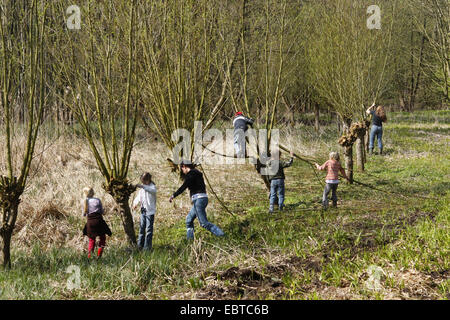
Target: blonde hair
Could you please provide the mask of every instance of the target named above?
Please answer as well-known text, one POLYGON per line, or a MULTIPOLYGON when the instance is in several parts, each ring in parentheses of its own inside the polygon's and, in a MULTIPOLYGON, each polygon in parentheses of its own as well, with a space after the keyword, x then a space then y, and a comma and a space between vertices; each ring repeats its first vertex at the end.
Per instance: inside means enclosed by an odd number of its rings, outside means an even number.
POLYGON ((86 198, 90 198, 94 196, 94 189, 91 187, 86 187, 84 188, 83 189, 83 194, 84 194, 86 198))
POLYGON ((86 214, 88 213, 88 198, 90 198, 94 196, 94 189, 91 187, 87 187, 83 188, 83 194, 84 194, 86 198, 83 203, 83 213, 86 214))
POLYGON ((340 156, 338 152, 332 152, 329 154, 329 158, 334 160, 338 161, 340 160, 340 156))

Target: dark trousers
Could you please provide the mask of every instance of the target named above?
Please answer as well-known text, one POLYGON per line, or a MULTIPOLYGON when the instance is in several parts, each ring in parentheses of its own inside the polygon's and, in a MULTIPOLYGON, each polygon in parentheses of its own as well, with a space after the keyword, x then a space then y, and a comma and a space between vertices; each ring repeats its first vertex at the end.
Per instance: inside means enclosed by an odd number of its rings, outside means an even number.
POLYGON ((332 193, 332 196, 333 206, 337 206, 337 191, 338 185, 337 183, 335 184, 326 183, 325 188, 323 193, 323 197, 322 202, 324 208, 328 208, 328 196, 331 190, 332 193))

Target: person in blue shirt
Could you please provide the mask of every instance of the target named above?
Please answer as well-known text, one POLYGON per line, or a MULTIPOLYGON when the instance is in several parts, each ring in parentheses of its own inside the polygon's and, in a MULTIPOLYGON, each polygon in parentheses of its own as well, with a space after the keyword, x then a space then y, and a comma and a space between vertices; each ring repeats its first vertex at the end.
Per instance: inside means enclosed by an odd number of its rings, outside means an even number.
POLYGON ((374 104, 366 110, 366 113, 372 115, 372 125, 370 133, 369 146, 369 153, 373 155, 374 143, 375 137, 377 137, 379 152, 380 150, 380 155, 383 154, 383 145, 382 141, 383 129, 383 122, 387 121, 386 113, 383 106, 377 106, 374 104))

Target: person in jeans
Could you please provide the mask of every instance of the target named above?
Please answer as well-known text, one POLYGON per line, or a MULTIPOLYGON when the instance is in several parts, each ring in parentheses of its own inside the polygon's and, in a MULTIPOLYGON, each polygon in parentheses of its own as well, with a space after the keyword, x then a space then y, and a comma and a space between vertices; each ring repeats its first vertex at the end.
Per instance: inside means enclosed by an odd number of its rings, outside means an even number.
POLYGON ((136 185, 136 187, 141 188, 137 196, 134 200, 133 205, 133 210, 136 210, 139 204, 141 207, 140 226, 138 240, 138 248, 146 250, 152 250, 152 240, 153 234, 154 218, 156 210, 156 186, 152 180, 152 177, 150 173, 147 172, 141 175, 141 184, 136 185))
POLYGON ((370 133, 369 146, 369 154, 373 154, 375 135, 377 138, 380 155, 383 154, 383 145, 382 141, 383 129, 383 122, 387 121, 386 113, 383 106, 378 106, 378 107, 374 104, 366 110, 366 113, 372 115, 372 125, 370 133))
POLYGON ((83 230, 83 235, 88 236, 89 240, 88 253, 88 258, 91 258, 91 255, 95 248, 96 244, 96 238, 99 237, 99 246, 97 256, 99 259, 102 256, 104 248, 106 245, 106 235, 112 236, 112 232, 104 220, 103 217, 104 210, 100 199, 94 197, 94 191, 92 187, 87 187, 83 189, 85 197, 82 202, 82 214, 87 217, 87 222, 83 230))
POLYGON ((187 189, 189 188, 192 205, 192 207, 186 218, 187 238, 191 241, 194 237, 194 220, 198 218, 200 225, 218 237, 224 236, 224 232, 219 227, 208 221, 206 214, 206 208, 208 204, 208 197, 206 192, 206 188, 203 177, 203 174, 198 170, 188 161, 183 161, 180 165, 181 172, 182 170, 184 182, 180 188, 170 197, 169 202, 181 194, 187 189))
POLYGON ((270 183, 269 209, 269 213, 273 213, 276 198, 278 197, 278 206, 280 211, 282 211, 284 207, 285 189, 285 178, 284 169, 291 166, 293 163, 293 152, 290 153, 290 161, 281 161, 279 158, 280 153, 279 149, 274 149, 271 157, 267 164, 263 164, 260 166, 266 169, 262 173, 263 175, 267 175, 269 179, 270 183))
POLYGON ((323 193, 322 204, 324 209, 327 209, 329 204, 328 200, 328 196, 331 190, 332 196, 332 201, 333 207, 337 207, 337 190, 339 182, 339 171, 344 178, 348 180, 348 178, 343 167, 341 165, 339 161, 340 159, 339 153, 335 152, 331 152, 329 156, 329 160, 327 161, 321 166, 319 164, 315 163, 316 168, 319 170, 327 170, 326 183, 325 188, 323 193))
POLYGON ((244 158, 246 153, 246 146, 245 133, 248 129, 248 125, 253 126, 254 120, 250 118, 244 116, 242 112, 237 112, 233 120, 234 132, 234 145, 236 156, 239 158, 244 158))

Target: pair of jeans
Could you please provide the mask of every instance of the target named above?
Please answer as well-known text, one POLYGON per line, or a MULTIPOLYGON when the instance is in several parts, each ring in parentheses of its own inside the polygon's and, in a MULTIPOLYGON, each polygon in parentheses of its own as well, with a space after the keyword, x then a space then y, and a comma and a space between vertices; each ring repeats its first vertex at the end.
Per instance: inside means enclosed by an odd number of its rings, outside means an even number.
POLYGON ((224 232, 217 226, 208 221, 206 214, 206 208, 208 204, 208 197, 204 197, 193 200, 193 205, 191 209, 186 218, 187 236, 188 239, 194 239, 194 219, 198 218, 201 227, 205 228, 212 233, 217 236, 224 236, 224 232))
POLYGON ((330 190, 332 193, 332 197, 333 205, 336 206, 337 204, 337 192, 338 184, 336 183, 326 183, 325 188, 323 193, 323 197, 322 202, 324 208, 328 208, 328 202, 329 204, 328 197, 330 190))
POLYGON ((381 126, 372 125, 370 133, 369 145, 369 149, 373 151, 374 145, 375 136, 377 136, 378 143, 378 147, 380 151, 383 149, 382 139, 383 131, 383 127, 381 126))
POLYGON ((154 223, 154 214, 150 215, 147 215, 146 212, 145 208, 142 207, 141 210, 140 223, 140 227, 138 239, 138 246, 139 248, 143 248, 145 250, 151 250, 152 246, 153 227, 154 223))
POLYGON ((237 159, 238 158, 245 158, 246 146, 245 134, 244 130, 240 129, 236 129, 234 133, 234 147, 237 159))
POLYGON ((273 179, 272 181, 271 179, 270 192, 270 209, 273 209, 276 197, 278 196, 278 205, 281 210, 284 204, 285 192, 285 180, 283 179, 273 179))

